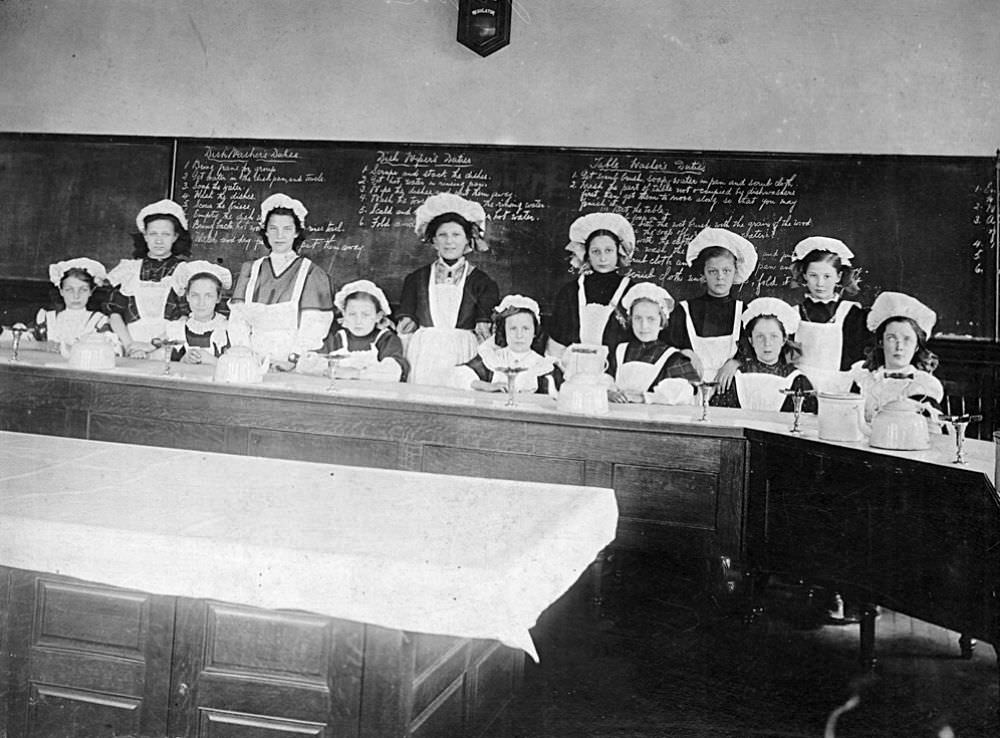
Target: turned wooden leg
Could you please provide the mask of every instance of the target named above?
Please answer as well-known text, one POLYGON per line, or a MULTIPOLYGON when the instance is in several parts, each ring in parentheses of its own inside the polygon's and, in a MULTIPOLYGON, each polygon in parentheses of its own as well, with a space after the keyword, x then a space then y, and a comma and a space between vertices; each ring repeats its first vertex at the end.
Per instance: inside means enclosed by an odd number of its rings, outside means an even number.
POLYGON ((860 634, 860 660, 862 668, 865 672, 873 672, 878 664, 875 651, 875 626, 877 614, 877 605, 865 602, 862 606, 861 611, 860 634))
POLYGON ((976 645, 976 640, 964 633, 961 633, 959 640, 960 654, 962 659, 967 660, 971 659, 976 645))
POLYGON ((605 573, 605 565, 609 555, 607 549, 603 549, 597 556, 591 566, 591 577, 592 593, 590 607, 591 617, 595 620, 600 620, 602 616, 603 606, 603 591, 604 593, 603 581, 605 573))

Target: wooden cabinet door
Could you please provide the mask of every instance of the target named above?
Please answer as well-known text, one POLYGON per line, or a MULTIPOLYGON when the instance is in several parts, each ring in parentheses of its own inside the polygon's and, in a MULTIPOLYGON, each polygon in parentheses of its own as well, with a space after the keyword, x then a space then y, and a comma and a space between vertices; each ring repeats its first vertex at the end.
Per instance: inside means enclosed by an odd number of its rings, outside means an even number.
POLYGON ((6 634, 0 634, 0 643, 6 644, 6 667, 0 675, 0 687, 6 687, 7 727, 8 736, 126 735, 151 736, 166 735, 170 660, 172 650, 174 599, 19 570, 0 569, 9 586, 6 617, 6 634))

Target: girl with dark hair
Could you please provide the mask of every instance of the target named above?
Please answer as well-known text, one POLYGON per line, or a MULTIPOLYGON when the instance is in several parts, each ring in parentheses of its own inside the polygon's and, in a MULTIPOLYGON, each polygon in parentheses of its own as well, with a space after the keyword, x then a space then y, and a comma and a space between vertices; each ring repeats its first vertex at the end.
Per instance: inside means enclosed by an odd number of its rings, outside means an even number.
POLYGON ((185 299, 190 311, 186 318, 169 322, 165 337, 182 343, 173 350, 172 360, 195 364, 215 364, 219 356, 229 347, 228 324, 227 318, 216 310, 223 292, 232 287, 232 276, 228 269, 205 260, 181 263, 173 273, 174 291, 185 299))
POLYGON ((686 256, 687 263, 706 285, 705 293, 692 299, 680 302, 680 310, 674 310, 665 332, 665 341, 688 354, 704 381, 719 381, 721 390, 727 390, 739 363, 735 360, 741 331, 742 302, 733 295, 733 287, 744 283, 756 268, 757 254, 752 243, 743 237, 726 229, 709 227, 701 230, 689 244, 686 256))
MULTIPOLYGON (((92 259, 83 257, 57 262, 49 266, 49 279, 58 292, 55 304, 49 309, 43 308, 38 311, 31 334, 43 347, 56 351, 64 350, 85 335, 110 331, 107 316, 100 312, 91 309, 90 303, 96 287, 107 280, 105 269, 100 263, 92 259)), ((110 336, 118 349, 117 340, 110 336)))
POLYGON ((434 247, 438 257, 434 262, 411 273, 404 280, 398 313, 398 329, 401 335, 410 335, 406 353, 411 366, 409 382, 420 384, 440 384, 454 366, 464 363, 474 356, 479 342, 489 337, 491 313, 499 300, 499 287, 487 274, 467 261, 466 254, 472 251, 485 251, 489 248, 484 239, 486 216, 482 206, 453 194, 444 193, 430 196, 416 211, 415 231, 421 239, 434 247))
POLYGON ((135 358, 146 358, 155 352, 151 339, 162 336, 168 321, 182 317, 186 309, 182 300, 171 289, 173 272, 190 250, 190 237, 187 230, 187 219, 181 207, 167 198, 143 207, 135 218, 139 233, 133 236, 135 243, 134 258, 122 260, 107 275, 114 289, 102 308, 109 314, 109 323, 121 342, 125 355, 135 358))
POLYGON ((846 393, 851 385, 850 369, 853 363, 862 359, 870 337, 865 325, 865 311, 859 303, 843 299, 842 295, 855 296, 858 292, 857 270, 850 265, 854 255, 843 242, 832 238, 813 236, 800 241, 794 249, 790 268, 795 281, 806 288, 806 294, 799 308, 801 323, 796 335, 802 351, 799 367, 819 391, 846 393))
POLYGON ((620 343, 628 340, 628 329, 617 319, 616 310, 630 283, 630 278, 621 273, 628 265, 635 248, 635 236, 632 226, 623 216, 612 213, 592 213, 577 218, 571 225, 569 231, 570 242, 565 249, 570 252, 570 266, 579 276, 561 288, 554 298, 551 319, 546 325, 550 336, 546 353, 559 359, 570 344, 606 345, 611 350, 620 343))
POLYGON ((261 204, 258 232, 270 254, 243 264, 231 299, 229 327, 230 339, 234 345, 249 345, 255 352, 270 357, 271 365, 281 369, 292 369, 291 354, 303 355, 321 348, 333 322, 333 305, 329 276, 308 258, 300 256, 298 252, 305 238, 307 209, 299 200, 280 193, 269 196, 261 204))
POLYGON ((516 391, 555 394, 563 376, 551 358, 543 356, 544 338, 540 330, 540 310, 536 300, 519 295, 507 295, 499 304, 494 315, 494 335, 480 345, 476 356, 462 366, 455 367, 450 373, 448 384, 459 389, 471 389, 489 392, 506 392, 510 369, 516 369, 514 383, 516 391))
POLYGON ((345 285, 334 295, 334 305, 341 314, 340 328, 330 333, 324 347, 327 352, 342 352, 345 357, 336 367, 334 378, 374 381, 405 382, 409 369, 400 339, 393 329, 389 320, 390 306, 382 289, 369 280, 356 280, 345 285))

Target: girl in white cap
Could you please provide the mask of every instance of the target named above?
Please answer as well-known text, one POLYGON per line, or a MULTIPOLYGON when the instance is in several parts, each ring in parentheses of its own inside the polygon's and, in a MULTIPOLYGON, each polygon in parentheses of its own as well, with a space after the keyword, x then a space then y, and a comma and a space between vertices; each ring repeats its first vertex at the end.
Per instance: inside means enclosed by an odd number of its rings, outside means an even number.
POLYGON ((485 235, 486 216, 482 206, 454 194, 443 193, 429 197, 416 211, 415 232, 425 242, 433 246, 437 256, 435 261, 409 274, 404 280, 398 313, 398 329, 401 335, 412 335, 407 346, 407 357, 410 363, 410 382, 420 384, 441 384, 453 367, 466 362, 475 355, 479 343, 490 335, 492 311, 499 301, 499 287, 486 273, 469 262, 466 257, 471 251, 488 251, 485 235))
POLYGON ((136 222, 139 232, 133 235, 134 245, 134 258, 123 260, 107 274, 109 281, 114 288, 102 309, 109 315, 109 323, 121 342, 126 355, 135 358, 145 358, 156 352, 151 339, 163 336, 168 321, 183 317, 185 310, 182 299, 172 290, 172 272, 190 253, 191 243, 186 216, 178 204, 166 198, 143 207, 137 215, 136 222))
POLYGON ((858 293, 857 270, 852 267, 853 253, 841 240, 813 235, 800 241, 793 250, 791 269, 794 280, 806 288, 806 294, 799 308, 801 323, 795 337, 803 350, 799 366, 819 391, 841 393, 847 392, 851 385, 850 369, 853 363, 862 359, 870 338, 865 322, 865 311, 859 303, 843 299, 843 295, 852 296, 858 293))
POLYGON ((757 253, 752 243, 740 235, 722 228, 707 227, 701 230, 688 245, 686 262, 706 284, 705 294, 680 302, 681 309, 674 312, 665 333, 666 342, 685 351, 692 360, 704 381, 720 381, 720 389, 727 389, 739 363, 734 358, 737 351, 741 328, 742 301, 735 298, 732 287, 745 283, 757 265, 757 253))
MULTIPOLYGON (((729 389, 713 396, 710 404, 726 407, 739 407, 744 409, 790 412, 793 405, 792 398, 782 390, 808 391, 813 389, 807 377, 796 368, 794 363, 799 355, 798 347, 791 340, 800 323, 800 318, 795 308, 778 298, 764 297, 751 301, 741 316, 744 332, 739 354, 740 366, 729 389)), ((802 410, 813 413, 817 412, 817 400, 814 395, 805 397, 802 410)))
POLYGON ((325 352, 341 352, 345 357, 336 367, 334 378, 395 382, 406 381, 409 365, 405 357, 401 340, 392 329, 388 319, 390 307, 384 292, 370 280, 356 280, 345 285, 334 295, 334 305, 341 314, 340 327, 330 333, 324 347, 325 352))
POLYGON ((503 298, 494 314, 494 335, 480 345, 476 355, 467 363, 452 370, 448 382, 451 387, 491 392, 507 392, 507 379, 511 369, 515 370, 515 387, 518 392, 546 393, 554 395, 562 380, 561 372, 550 358, 539 353, 544 349, 544 338, 540 330, 540 310, 537 301, 521 295, 508 295, 503 298))
POLYGON ((677 349, 660 340, 660 334, 674 306, 674 300, 665 289, 650 283, 639 283, 630 288, 623 298, 622 306, 627 313, 633 336, 628 342, 620 343, 609 356, 608 373, 614 381, 607 398, 612 402, 643 402, 646 391, 673 398, 673 404, 689 403, 694 393, 693 384, 701 378, 690 360, 677 349))
MULTIPOLYGON (((73 344, 83 336, 95 333, 110 331, 107 316, 90 308, 96 287, 107 282, 105 267, 93 259, 82 257, 58 262, 49 266, 49 279, 59 293, 52 307, 40 309, 37 314, 32 332, 33 337, 45 348, 59 351, 73 344)), ((117 338, 113 341, 119 349, 117 338)))
POLYGON ((165 334, 168 339, 182 343, 173 349, 172 360, 195 364, 213 364, 229 346, 227 317, 217 312, 217 307, 224 291, 232 288, 232 275, 228 269, 204 260, 181 263, 173 272, 174 291, 184 297, 190 311, 186 318, 169 322, 165 334))
MULTIPOLYGON (((938 365, 937 357, 927 348, 927 342, 936 321, 936 315, 934 311, 911 296, 896 292, 883 292, 875 300, 867 317, 867 325, 874 335, 874 345, 868 349, 867 359, 852 366, 851 376, 865 398, 866 418, 869 422, 885 403, 904 398, 911 398, 925 404, 932 420, 944 396, 942 383, 932 373, 938 365)), ((931 428, 937 433, 941 429, 931 421, 931 428)))
POLYGON ((559 358, 570 344, 604 345, 611 349, 629 338, 628 330, 614 316, 631 280, 622 273, 628 265, 635 248, 635 236, 632 226, 623 216, 613 213, 593 213, 577 218, 569 228, 570 243, 565 248, 571 253, 570 264, 579 276, 561 288, 554 299, 551 318, 546 327, 550 337, 546 353, 559 358))
POLYGON ((291 369, 291 356, 319 350, 322 346, 333 320, 333 304, 329 276, 308 258, 299 255, 299 250, 305 238, 307 209, 300 201, 280 192, 268 197, 261 203, 258 232, 269 251, 268 255, 243 264, 230 303, 230 339, 234 345, 248 345, 256 352, 269 357, 272 365, 279 369, 291 369))

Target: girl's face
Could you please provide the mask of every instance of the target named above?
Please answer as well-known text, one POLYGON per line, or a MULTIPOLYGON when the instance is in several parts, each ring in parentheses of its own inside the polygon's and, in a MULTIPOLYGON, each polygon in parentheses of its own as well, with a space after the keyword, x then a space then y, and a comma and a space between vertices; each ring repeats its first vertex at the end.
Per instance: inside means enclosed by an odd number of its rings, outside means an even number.
POLYGON ((343 319, 343 327, 352 334, 358 337, 369 335, 374 329, 377 323, 382 317, 382 313, 375 305, 371 299, 365 298, 348 299, 345 305, 343 319))
POLYGON ((154 219, 147 222, 144 232, 144 236, 148 251, 148 256, 156 260, 163 260, 171 255, 173 245, 177 240, 179 235, 176 231, 172 220, 164 218, 165 219, 154 219))
POLYGON ((908 321, 901 320, 890 322, 886 325, 881 342, 885 358, 885 368, 890 371, 900 370, 909 366, 918 347, 918 337, 913 327, 908 321))
POLYGON ((632 305, 630 312, 630 320, 633 332, 638 340, 642 342, 648 342, 656 340, 662 327, 662 316, 659 306, 648 300, 639 300, 632 305))
POLYGON ((506 318, 504 326, 508 348, 514 353, 525 353, 531 350, 531 345, 535 335, 534 317, 528 313, 520 312, 506 318))
POLYGON ((186 298, 191 311, 191 318, 202 321, 208 321, 214 316, 219 297, 219 288, 213 280, 204 278, 190 280, 187 289, 186 298))
POLYGON ((706 260, 703 271, 708 294, 715 297, 727 297, 732 288, 736 272, 736 260, 734 256, 726 255, 718 255, 706 260))
POLYGON ((594 271, 598 273, 608 273, 614 271, 618 265, 618 245, 612 237, 605 235, 598 235, 590 241, 587 251, 587 258, 594 271))
POLYGON ((265 232, 273 254, 285 254, 293 250, 294 243, 299 234, 299 230, 296 225, 294 217, 286 214, 276 214, 268 216, 265 232))
POLYGON ((809 264, 804 274, 808 293, 817 300, 829 300, 836 296, 835 288, 839 282, 839 273, 833 265, 824 261, 816 261, 809 264))
POLYGON ((438 227, 433 238, 433 245, 439 257, 448 261, 454 261, 462 257, 469 248, 469 240, 462 225, 455 222, 445 222, 438 227))
POLYGON ((750 339, 751 345, 758 360, 767 365, 775 365, 779 360, 786 336, 781 324, 776 318, 759 318, 755 323, 751 332, 750 339))
POLYGON ((59 291, 67 309, 74 310, 80 310, 85 309, 88 301, 92 294, 92 290, 89 284, 84 280, 77 277, 68 276, 61 279, 59 291))

